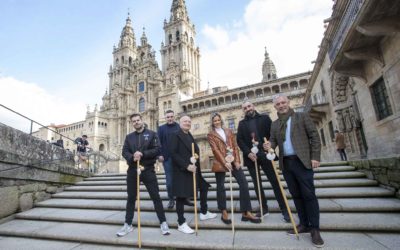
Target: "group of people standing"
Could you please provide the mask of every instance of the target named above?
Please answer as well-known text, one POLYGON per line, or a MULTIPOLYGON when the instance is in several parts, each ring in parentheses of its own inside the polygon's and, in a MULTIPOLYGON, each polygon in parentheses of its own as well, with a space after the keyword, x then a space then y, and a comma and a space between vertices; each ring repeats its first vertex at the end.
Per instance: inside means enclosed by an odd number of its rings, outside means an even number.
MULTIPOLYGON (((242 105, 244 119, 239 122, 236 138, 233 132, 224 126, 222 116, 216 112, 211 115, 211 125, 207 138, 214 156, 212 170, 215 174, 217 186, 217 200, 218 208, 221 212, 221 219, 224 224, 232 224, 226 205, 225 180, 226 173, 230 172, 239 185, 239 192, 240 210, 242 214, 241 220, 256 223, 261 223, 261 217, 269 215, 269 209, 260 174, 255 173, 260 166, 270 182, 282 214, 282 218, 286 223, 291 221, 271 161, 266 158, 266 153, 271 149, 279 148, 279 164, 296 207, 300 222, 297 226, 298 233, 311 233, 312 243, 321 248, 324 244, 319 232, 319 207, 313 180, 313 168, 319 167, 320 155, 320 140, 315 126, 307 114, 294 112, 290 107, 288 98, 284 95, 274 96, 273 102, 278 114, 278 120, 273 122, 268 115, 258 113, 251 101, 245 101, 242 105), (257 213, 253 214, 248 183, 242 165, 246 166, 251 176, 254 186, 260 183, 260 191, 255 187, 257 197, 261 204, 257 213), (239 150, 243 153, 243 165, 240 162, 239 150), (233 161, 226 161, 228 154, 233 155, 233 161), (258 150, 252 150, 256 146, 258 150)), ((125 223, 122 229, 117 232, 117 236, 123 236, 133 230, 132 223, 137 192, 136 186, 137 174, 147 188, 154 205, 160 224, 162 234, 166 235, 170 233, 159 193, 159 189, 154 164, 157 159, 163 163, 166 176, 166 184, 169 201, 168 208, 173 208, 175 204, 178 217, 178 231, 189 234, 195 233, 186 222, 184 215, 184 205, 193 205, 189 200, 194 195, 193 173, 196 173, 196 189, 200 191, 200 220, 214 219, 218 215, 210 212, 207 205, 207 194, 210 186, 202 176, 199 161, 190 160, 195 155, 200 156, 200 150, 191 133, 191 118, 186 115, 180 117, 179 124, 175 122, 175 116, 173 110, 168 110, 165 115, 166 123, 159 127, 158 134, 144 127, 140 114, 133 114, 130 118, 135 131, 126 137, 122 154, 129 166, 127 173, 127 189, 128 197, 127 201, 125 223), (140 171, 138 160, 144 168, 140 171)), ((294 230, 290 230, 287 234, 294 234, 294 230)))

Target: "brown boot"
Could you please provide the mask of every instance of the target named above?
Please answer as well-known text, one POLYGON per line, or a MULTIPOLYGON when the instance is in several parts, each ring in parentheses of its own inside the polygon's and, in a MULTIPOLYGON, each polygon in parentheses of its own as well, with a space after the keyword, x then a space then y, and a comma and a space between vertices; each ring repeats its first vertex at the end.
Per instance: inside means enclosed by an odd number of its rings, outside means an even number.
POLYGON ((229 219, 229 216, 227 210, 222 210, 221 219, 224 223, 228 225, 232 223, 231 219, 229 219))
POLYGON ((244 221, 249 221, 253 223, 261 223, 261 219, 258 217, 254 216, 251 212, 247 211, 248 212, 244 212, 243 211, 241 220, 244 221))

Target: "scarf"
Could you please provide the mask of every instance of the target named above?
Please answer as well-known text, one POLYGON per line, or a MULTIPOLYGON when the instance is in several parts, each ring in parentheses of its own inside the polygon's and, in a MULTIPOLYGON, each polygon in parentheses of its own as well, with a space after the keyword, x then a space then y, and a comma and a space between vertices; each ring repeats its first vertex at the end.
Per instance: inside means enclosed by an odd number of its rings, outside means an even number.
POLYGON ((278 113, 279 126, 281 138, 282 138, 282 141, 284 141, 286 140, 286 136, 287 122, 288 120, 294 113, 293 109, 289 108, 288 112, 283 114, 278 113))

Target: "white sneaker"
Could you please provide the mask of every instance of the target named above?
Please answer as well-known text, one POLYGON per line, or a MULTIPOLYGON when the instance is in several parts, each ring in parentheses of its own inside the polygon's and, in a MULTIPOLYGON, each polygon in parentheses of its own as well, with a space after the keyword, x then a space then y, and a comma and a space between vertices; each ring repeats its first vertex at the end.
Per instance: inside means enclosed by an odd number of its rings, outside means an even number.
POLYGON ((160 228, 163 235, 169 235, 170 233, 169 227, 166 221, 165 221, 161 223, 160 228))
POLYGON ((206 214, 204 214, 200 213, 200 219, 201 221, 215 218, 217 217, 217 214, 216 213, 212 213, 208 211, 207 210, 206 214))
POLYGON ((133 231, 133 226, 131 225, 126 224, 128 223, 124 223, 124 226, 115 234, 119 237, 122 237, 133 231))
POLYGON ((188 234, 193 234, 195 231, 188 226, 186 222, 185 221, 182 225, 178 225, 178 231, 188 234))

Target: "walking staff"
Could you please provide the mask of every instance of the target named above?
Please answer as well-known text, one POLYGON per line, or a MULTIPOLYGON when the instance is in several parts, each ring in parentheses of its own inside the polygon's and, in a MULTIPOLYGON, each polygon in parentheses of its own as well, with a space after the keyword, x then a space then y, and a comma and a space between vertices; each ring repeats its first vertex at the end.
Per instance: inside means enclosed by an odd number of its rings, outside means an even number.
MULTIPOLYGON (((197 210, 197 192, 196 175, 196 171, 194 171, 193 174, 193 188, 194 194, 193 192, 194 202, 195 220, 195 231, 196 237, 198 234, 198 227, 197 210)), ((192 158, 191 156, 190 161, 194 166, 196 163, 197 159, 194 147, 194 143, 192 143, 192 158)))
MULTIPOLYGON (((259 175, 259 170, 257 160, 255 160, 255 167, 257 183, 257 189, 259 194, 261 193, 260 184, 261 179, 259 175)), ((257 155, 258 151, 259 151, 257 145, 258 147, 258 143, 259 142, 255 141, 255 135, 256 134, 252 133, 252 141, 253 147, 251 148, 251 152, 255 155, 257 155)), ((258 198, 259 198, 260 214, 263 215, 263 209, 261 195, 259 195, 258 198)), ((260 216, 262 223, 263 221, 263 216, 260 216)))
MULTIPOLYGON (((232 182, 232 169, 229 169, 230 190, 230 191, 231 209, 231 213, 232 231, 233 235, 235 230, 234 227, 234 216, 233 199, 232 182)), ((234 162, 233 149, 231 149, 228 145, 227 150, 227 154, 225 158, 225 161, 230 165, 232 165, 232 162, 234 162)))
POLYGON ((138 229, 138 245, 140 249, 141 247, 141 222, 140 205, 140 175, 142 170, 143 172, 144 168, 144 167, 140 165, 140 161, 138 159, 137 164, 137 211, 138 217, 137 221, 138 229))

